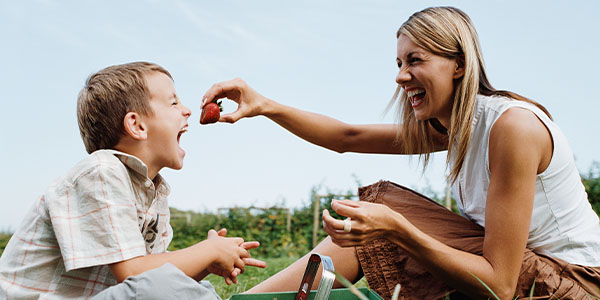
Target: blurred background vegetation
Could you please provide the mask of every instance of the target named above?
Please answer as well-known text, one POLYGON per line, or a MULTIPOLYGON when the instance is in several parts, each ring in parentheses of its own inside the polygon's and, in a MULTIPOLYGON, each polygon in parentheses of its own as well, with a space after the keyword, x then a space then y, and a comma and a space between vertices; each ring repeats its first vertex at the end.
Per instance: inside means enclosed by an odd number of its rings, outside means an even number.
MULTIPOLYGON (((333 192, 328 188, 323 195, 316 192, 324 189, 320 186, 315 186, 311 191, 310 202, 304 203, 301 208, 291 209, 283 206, 261 207, 242 207, 222 208, 215 212, 204 212, 182 211, 171 207, 171 223, 174 233, 173 240, 169 247, 171 251, 187 247, 206 239, 207 230, 214 229, 227 228, 229 236, 243 237, 247 241, 255 240, 261 242, 261 247, 251 250, 252 256, 266 261, 268 265, 267 269, 248 268, 245 274, 239 276, 239 284, 228 286, 224 283, 222 278, 212 275, 207 277, 215 286, 218 293, 225 299, 236 293, 241 293, 281 270, 312 249, 313 245, 325 238, 327 234, 322 230, 320 214, 323 209, 328 209, 335 218, 342 218, 330 209, 332 199, 356 199, 355 190, 333 192)), ((590 202, 596 213, 600 215, 600 163, 595 162, 586 174, 580 174, 590 202)), ((436 191, 429 187, 417 191, 441 203, 445 200, 445 193, 436 191)), ((8 232, 0 232, 0 254, 3 252, 12 234, 8 232)), ((364 279, 356 285, 366 286, 364 279)), ((453 201, 452 210, 457 210, 453 201)))

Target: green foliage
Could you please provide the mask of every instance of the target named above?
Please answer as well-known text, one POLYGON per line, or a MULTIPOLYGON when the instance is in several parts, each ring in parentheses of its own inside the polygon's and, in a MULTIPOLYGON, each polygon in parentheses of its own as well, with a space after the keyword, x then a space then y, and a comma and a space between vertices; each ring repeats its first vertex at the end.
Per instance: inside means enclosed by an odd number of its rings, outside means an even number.
POLYGON ((4 232, 0 232, 0 255, 2 255, 2 254, 12 235, 12 234, 4 232))
POLYGON ((585 187, 585 189, 588 195, 588 199, 593 208, 596 213, 600 215, 600 162, 594 162, 587 175, 582 175, 582 181, 585 187))

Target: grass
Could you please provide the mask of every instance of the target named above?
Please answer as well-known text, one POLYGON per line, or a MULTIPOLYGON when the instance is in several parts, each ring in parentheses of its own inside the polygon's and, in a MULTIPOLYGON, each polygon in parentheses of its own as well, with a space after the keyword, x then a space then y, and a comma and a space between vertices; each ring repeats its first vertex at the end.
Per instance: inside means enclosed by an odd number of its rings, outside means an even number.
POLYGON ((238 284, 227 285, 222 277, 212 274, 206 277, 205 279, 211 282, 214 286, 217 293, 224 299, 229 299, 232 295, 241 293, 249 289, 273 275, 286 267, 298 259, 300 257, 282 257, 278 258, 257 258, 265 261, 268 267, 264 269, 252 267, 248 267, 245 272, 245 273, 238 276, 238 284))
MULTIPOLYGON (((263 269, 257 268, 248 268, 245 273, 239 276, 237 285, 226 285, 223 278, 212 274, 207 276, 206 280, 209 280, 215 287, 217 293, 224 299, 229 299, 232 295, 242 293, 275 274, 289 265, 296 261, 300 257, 282 257, 278 258, 258 258, 267 262, 267 268, 263 269)), ((369 287, 365 278, 363 278, 352 286, 356 287, 369 287)), ((340 275, 336 273, 336 278, 342 282, 344 286, 350 288, 351 284, 340 275)), ((497 295, 490 289, 488 285, 475 276, 473 275, 478 281, 492 293, 494 299, 498 299, 497 295)), ((535 283, 531 288, 531 292, 528 298, 532 299, 535 283)), ((592 299, 600 300, 600 299, 592 296, 588 296, 592 299)), ((395 291, 393 296, 397 297, 397 291, 395 291)), ((448 295, 445 299, 451 299, 448 295)), ((399 286, 395 287, 399 290, 399 286)), ((300 283, 300 278, 297 282, 300 283)))
MULTIPOLYGON (((281 257, 279 258, 257 258, 265 261, 267 264, 267 268, 263 269, 259 268, 250 267, 246 269, 245 273, 238 276, 238 284, 227 285, 222 277, 211 274, 204 279, 209 281, 213 284, 218 295, 219 295, 224 299, 229 299, 232 295, 241 293, 251 288, 270 277, 299 259, 299 257, 281 257)), ((365 277, 355 284, 356 287, 368 287, 365 277)), ((300 285, 301 277, 298 280, 298 286, 300 285)))

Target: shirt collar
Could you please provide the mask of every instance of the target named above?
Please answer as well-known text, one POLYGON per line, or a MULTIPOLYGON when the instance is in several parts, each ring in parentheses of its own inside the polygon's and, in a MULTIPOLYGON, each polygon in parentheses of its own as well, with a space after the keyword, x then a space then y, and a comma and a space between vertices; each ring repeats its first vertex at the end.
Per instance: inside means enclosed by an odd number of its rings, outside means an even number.
MULTIPOLYGON (((147 180, 151 180, 148 177, 148 170, 146 164, 140 159, 135 156, 126 153, 111 149, 105 149, 114 155, 127 167, 147 180)), ((154 181, 156 188, 160 188, 160 190, 163 190, 165 195, 170 195, 170 187, 161 175, 158 173, 154 181)))

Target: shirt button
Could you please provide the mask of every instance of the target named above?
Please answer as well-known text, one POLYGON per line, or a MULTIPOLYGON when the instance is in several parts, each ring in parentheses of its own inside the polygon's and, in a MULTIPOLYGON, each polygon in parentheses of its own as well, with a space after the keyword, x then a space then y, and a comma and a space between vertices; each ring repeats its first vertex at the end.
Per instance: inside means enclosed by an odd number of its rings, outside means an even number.
POLYGON ((150 180, 149 180, 148 179, 145 183, 145 185, 148 189, 152 184, 150 180))

